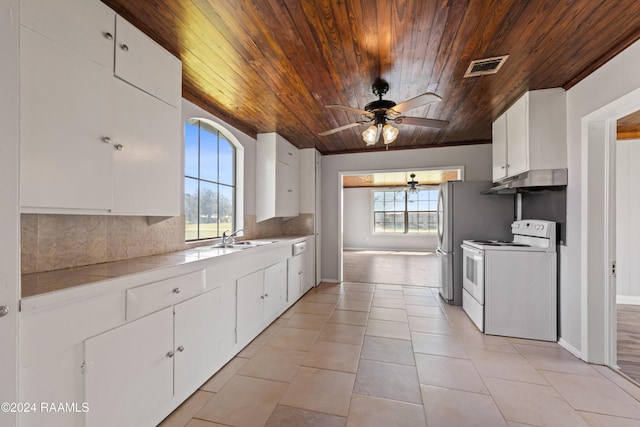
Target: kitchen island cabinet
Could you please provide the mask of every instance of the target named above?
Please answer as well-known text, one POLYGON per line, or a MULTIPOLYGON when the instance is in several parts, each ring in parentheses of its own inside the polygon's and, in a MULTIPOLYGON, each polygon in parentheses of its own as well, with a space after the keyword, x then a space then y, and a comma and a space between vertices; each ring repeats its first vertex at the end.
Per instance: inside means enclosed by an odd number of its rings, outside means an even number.
MULTIPOLYGON (((287 285, 285 266, 292 253, 292 245, 301 242, 313 246, 313 236, 298 238, 283 238, 274 243, 249 249, 197 248, 157 259, 175 264, 162 264, 147 257, 140 263, 156 266, 147 270, 138 269, 128 263, 127 268, 137 272, 43 294, 29 292, 32 296, 21 301, 20 326, 20 401, 55 402, 76 402, 79 408, 85 401, 89 406, 89 413, 25 413, 20 415, 20 426, 57 426, 130 425, 155 426, 296 301, 285 301, 287 285), (252 294, 260 300, 259 310, 247 304, 243 296, 252 294), (242 319, 257 313, 261 314, 246 322, 247 327, 242 334, 242 319)), ((107 269, 78 269, 78 274, 106 274, 107 269)))

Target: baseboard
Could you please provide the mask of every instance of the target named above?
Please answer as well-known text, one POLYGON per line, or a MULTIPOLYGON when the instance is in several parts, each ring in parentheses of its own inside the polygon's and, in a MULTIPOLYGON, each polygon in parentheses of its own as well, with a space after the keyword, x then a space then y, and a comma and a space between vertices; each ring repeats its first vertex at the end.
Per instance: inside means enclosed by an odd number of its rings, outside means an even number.
POLYGON ((321 281, 321 283, 339 283, 341 282, 335 279, 330 279, 322 278, 321 281))
POLYGON ((616 298, 616 302, 617 304, 636 305, 640 305, 640 296, 631 296, 617 295, 616 298))
POLYGON ((582 356, 581 351, 576 348, 572 345, 562 338, 561 337, 558 341, 559 346, 560 345, 579 359, 584 360, 582 356))

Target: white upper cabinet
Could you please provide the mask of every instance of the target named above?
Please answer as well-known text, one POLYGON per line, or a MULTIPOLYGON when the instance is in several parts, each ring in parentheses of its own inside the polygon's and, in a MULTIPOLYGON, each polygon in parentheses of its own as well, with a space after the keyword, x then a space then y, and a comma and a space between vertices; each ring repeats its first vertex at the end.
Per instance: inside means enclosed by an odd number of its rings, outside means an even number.
POLYGON ((182 157, 181 132, 181 122, 175 119, 175 108, 121 81, 114 82, 116 101, 116 126, 114 130, 114 143, 123 150, 115 149, 113 153, 113 213, 134 214, 143 212, 147 215, 164 216, 179 216, 182 199, 182 165, 179 161, 182 157))
POLYGON ((103 142, 103 138, 111 136, 113 129, 113 71, 87 59, 26 27, 21 27, 20 74, 20 136, 21 206, 26 208, 41 207, 65 209, 82 208, 92 210, 107 210, 111 208, 112 200, 111 178, 113 147, 103 142))
POLYGON ((258 134, 257 141, 256 182, 256 218, 258 222, 275 217, 293 217, 299 215, 299 150, 277 133, 258 134))
POLYGON ((116 16, 116 25, 115 68, 115 75, 142 90, 177 108, 181 106, 181 61, 176 58, 155 42, 120 16, 116 16))
POLYGON ((112 213, 136 215, 175 216, 181 212, 181 116, 180 112, 181 62, 97 0, 22 0, 21 5, 20 56, 20 132, 21 212, 46 213, 112 213), (126 43, 129 51, 115 46, 126 43))
POLYGON ((530 170, 566 168, 566 94, 562 88, 554 88, 527 92, 502 115, 493 124, 493 181, 498 181, 507 177, 511 177, 530 170))
POLYGON ((37 32, 54 42, 108 69, 113 73, 114 61, 115 12, 99 1, 75 0, 20 0, 20 24, 37 32))

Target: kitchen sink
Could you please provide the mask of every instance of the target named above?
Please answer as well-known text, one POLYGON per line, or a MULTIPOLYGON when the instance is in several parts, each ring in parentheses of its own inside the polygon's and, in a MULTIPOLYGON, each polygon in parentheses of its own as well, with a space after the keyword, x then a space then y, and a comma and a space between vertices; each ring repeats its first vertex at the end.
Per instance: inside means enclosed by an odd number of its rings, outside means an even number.
POLYGON ((252 248, 268 244, 274 243, 274 241, 255 241, 248 240, 244 241, 240 241, 232 243, 226 244, 220 243, 213 245, 213 248, 230 248, 245 249, 252 248))

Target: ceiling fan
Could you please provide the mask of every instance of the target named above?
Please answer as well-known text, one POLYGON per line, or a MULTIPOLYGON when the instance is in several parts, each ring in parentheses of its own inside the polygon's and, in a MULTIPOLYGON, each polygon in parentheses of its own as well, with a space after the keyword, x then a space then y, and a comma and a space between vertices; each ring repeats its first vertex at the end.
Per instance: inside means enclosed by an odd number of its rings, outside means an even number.
POLYGON ((431 103, 441 101, 441 97, 431 92, 425 93, 397 104, 393 101, 381 99, 389 90, 389 84, 381 79, 377 79, 372 86, 372 91, 379 99, 369 103, 362 109, 341 105, 326 105, 327 108, 344 110, 363 115, 367 118, 320 133, 319 135, 324 136, 339 132, 366 123, 373 122, 373 124, 363 132, 363 138, 368 146, 374 145, 382 136, 386 147, 397 138, 399 130, 388 123, 416 125, 441 129, 449 125, 448 121, 401 115, 407 111, 431 103))

